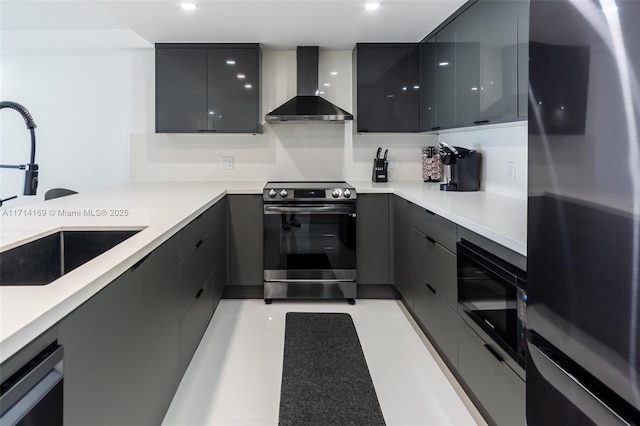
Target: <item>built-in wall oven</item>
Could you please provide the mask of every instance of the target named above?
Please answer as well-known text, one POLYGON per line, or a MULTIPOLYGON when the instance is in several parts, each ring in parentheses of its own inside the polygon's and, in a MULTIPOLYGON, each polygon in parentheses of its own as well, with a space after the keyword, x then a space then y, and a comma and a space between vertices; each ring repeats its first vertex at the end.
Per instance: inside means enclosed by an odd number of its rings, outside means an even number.
POLYGON ((463 312, 484 331, 507 353, 524 369, 526 358, 526 304, 527 300, 526 285, 526 272, 514 266, 463 238, 457 245, 458 279, 458 301, 463 312))
POLYGON ((275 299, 304 298, 345 299, 355 304, 356 292, 356 190, 344 182, 269 182, 264 189, 264 296, 266 304, 275 299))

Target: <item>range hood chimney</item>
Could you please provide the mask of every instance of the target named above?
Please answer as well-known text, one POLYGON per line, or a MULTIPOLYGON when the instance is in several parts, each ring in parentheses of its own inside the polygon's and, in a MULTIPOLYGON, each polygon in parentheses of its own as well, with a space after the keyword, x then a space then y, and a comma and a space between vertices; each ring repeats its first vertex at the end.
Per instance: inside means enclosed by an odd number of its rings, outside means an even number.
POLYGON ((297 96, 272 111, 264 117, 267 122, 289 123, 302 122, 318 122, 339 123, 349 120, 353 120, 353 116, 344 110, 319 96, 318 70, 319 60, 319 46, 297 46, 297 96))

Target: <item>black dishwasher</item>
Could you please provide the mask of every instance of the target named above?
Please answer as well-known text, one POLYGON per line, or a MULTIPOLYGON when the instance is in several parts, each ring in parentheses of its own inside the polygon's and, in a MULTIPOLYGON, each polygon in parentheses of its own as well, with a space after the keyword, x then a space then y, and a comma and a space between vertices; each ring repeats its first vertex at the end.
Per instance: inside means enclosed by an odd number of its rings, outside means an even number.
POLYGON ((63 348, 56 343, 52 343, 0 385, 0 425, 4 426, 17 425, 23 426, 34 425, 63 426, 63 375, 62 370, 63 348))

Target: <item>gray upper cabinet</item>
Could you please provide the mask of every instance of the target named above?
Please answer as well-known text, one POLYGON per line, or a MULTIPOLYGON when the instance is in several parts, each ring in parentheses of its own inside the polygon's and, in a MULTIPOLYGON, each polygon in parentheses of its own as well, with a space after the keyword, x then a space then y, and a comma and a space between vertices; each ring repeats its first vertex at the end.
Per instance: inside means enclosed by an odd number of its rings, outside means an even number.
POLYGON ((517 0, 518 28, 518 45, 517 49, 518 55, 518 118, 528 118, 528 85, 529 41, 529 0, 517 0))
POLYGON ((455 81, 456 91, 456 126, 463 126, 482 122, 481 108, 483 88, 481 86, 481 58, 483 27, 483 12, 480 2, 476 4, 468 9, 450 25, 455 32, 455 39, 456 75, 455 81))
POLYGON ((357 132, 416 132, 420 130, 419 105, 418 45, 414 43, 360 43, 356 46, 354 54, 356 62, 356 110, 357 132))
POLYGON ((518 7, 517 2, 511 1, 482 0, 475 4, 469 11, 471 12, 477 8, 482 21, 481 76, 481 115, 479 121, 493 123, 511 121, 517 119, 518 95, 518 7))
POLYGON ((437 96, 438 88, 436 82, 436 37, 434 36, 419 45, 420 74, 420 127, 422 131, 431 130, 438 130, 437 117, 437 96))
POLYGON ((440 29, 426 37, 420 44, 421 107, 421 131, 426 131, 512 121, 526 117, 528 74, 528 0, 507 1, 495 0, 480 0, 469 5, 452 17, 440 29), (435 42, 435 55, 432 46, 435 42))
POLYGON ((455 50, 455 27, 450 25, 441 30, 436 36, 436 82, 437 122, 435 127, 440 128, 451 128, 456 126, 456 69, 457 68, 455 50))
POLYGON ((201 132, 220 133, 259 133, 261 128, 260 123, 260 67, 261 59, 259 44, 156 44, 156 133, 197 133, 201 132))

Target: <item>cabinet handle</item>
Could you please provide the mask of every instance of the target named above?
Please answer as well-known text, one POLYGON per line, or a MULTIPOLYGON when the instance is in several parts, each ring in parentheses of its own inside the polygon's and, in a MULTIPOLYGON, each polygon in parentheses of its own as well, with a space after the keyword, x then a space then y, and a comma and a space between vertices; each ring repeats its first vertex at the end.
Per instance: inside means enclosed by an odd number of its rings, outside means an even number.
POLYGON ((485 344, 484 347, 500 362, 504 362, 504 360, 489 344, 485 344))
POLYGON ((204 289, 201 288, 196 295, 196 299, 200 298, 200 297, 202 294, 204 289))
POLYGON ((439 126, 435 126, 437 127, 431 127, 430 131, 431 130, 438 130, 442 128, 439 126))
POLYGON ((196 248, 196 249, 200 247, 203 243, 205 241, 201 239, 201 240, 198 241, 195 246, 196 248))
POLYGON ((434 294, 436 294, 436 290, 428 284, 426 284, 426 287, 434 294))
POLYGON ((428 236, 426 236, 426 239, 430 242, 434 244, 436 244, 436 240, 435 240, 432 238, 428 236))
POLYGON ((488 120, 478 120, 480 121, 475 121, 472 123, 477 124, 483 124, 491 122, 488 120))
POLYGON ((424 209, 424 211, 430 215, 434 215, 435 217, 435 213, 427 209, 424 209))

